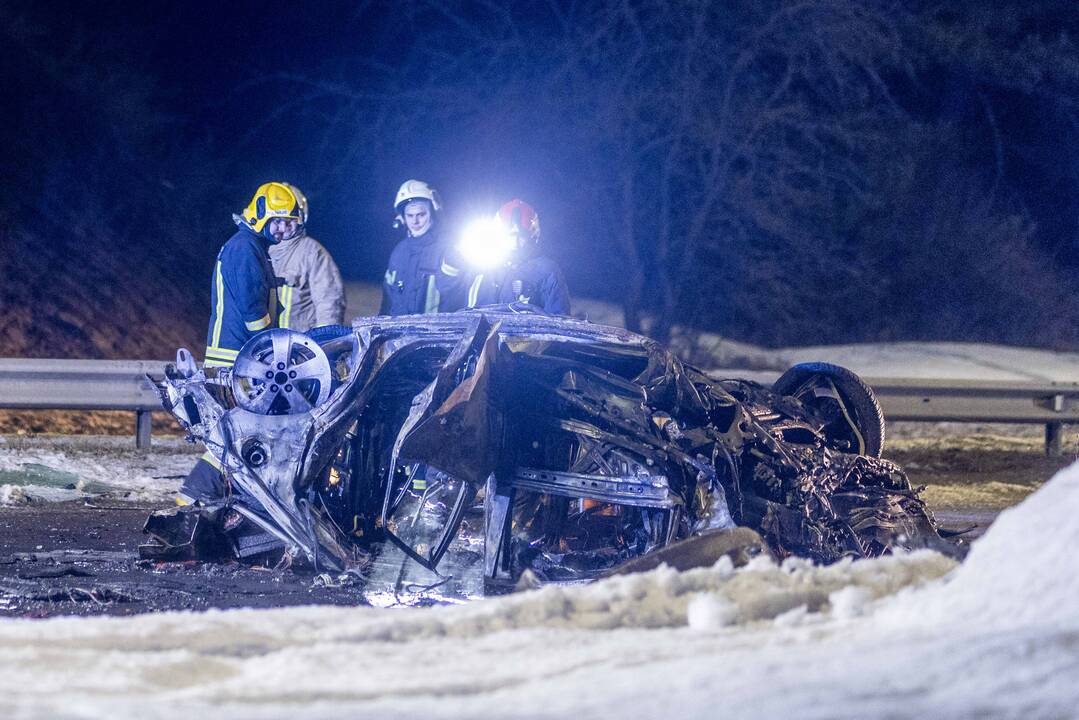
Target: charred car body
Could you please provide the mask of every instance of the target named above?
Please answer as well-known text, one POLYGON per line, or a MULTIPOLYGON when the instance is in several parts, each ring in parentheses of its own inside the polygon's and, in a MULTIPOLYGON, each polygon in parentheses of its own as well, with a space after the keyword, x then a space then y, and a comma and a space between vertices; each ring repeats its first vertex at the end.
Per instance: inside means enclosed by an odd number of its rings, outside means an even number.
POLYGON ((794 366, 771 389, 746 380, 716 380, 683 363, 654 341, 624 330, 536 312, 525 306, 504 306, 444 315, 358 318, 352 327, 320 328, 307 335, 285 330, 269 330, 248 342, 231 370, 209 379, 182 349, 161 386, 165 405, 215 458, 226 476, 229 494, 219 502, 151 519, 148 529, 157 539, 145 552, 166 553, 192 544, 195 518, 222 526, 227 515, 258 531, 233 538, 232 550, 243 557, 276 543, 290 557, 304 557, 318 569, 351 574, 399 597, 406 586, 465 597, 516 585, 523 579, 581 582, 634 564, 693 538, 714 538, 740 527, 756 530, 769 553, 809 557, 822 562, 879 555, 894 548, 947 547, 901 468, 880 458, 885 424, 871 391, 851 372, 823 363, 794 366))

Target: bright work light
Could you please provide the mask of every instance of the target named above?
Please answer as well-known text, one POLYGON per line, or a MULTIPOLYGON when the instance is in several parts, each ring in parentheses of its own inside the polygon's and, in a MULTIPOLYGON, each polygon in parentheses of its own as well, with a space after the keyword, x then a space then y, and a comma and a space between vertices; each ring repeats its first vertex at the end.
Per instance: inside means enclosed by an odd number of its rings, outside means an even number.
POLYGON ((458 249, 469 264, 479 269, 491 269, 507 262, 515 247, 515 239, 496 218, 480 218, 467 225, 458 244, 458 249))

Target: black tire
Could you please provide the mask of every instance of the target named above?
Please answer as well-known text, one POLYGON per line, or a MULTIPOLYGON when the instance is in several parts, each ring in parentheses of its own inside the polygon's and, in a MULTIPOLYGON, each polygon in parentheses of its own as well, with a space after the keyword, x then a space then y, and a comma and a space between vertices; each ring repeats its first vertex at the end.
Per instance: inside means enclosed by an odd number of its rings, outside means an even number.
MULTIPOLYGON (((885 424, 883 412, 872 390, 858 375, 843 367, 827 363, 798 363, 785 372, 773 385, 773 390, 779 394, 793 396, 811 407, 820 408, 821 399, 812 393, 814 386, 813 380, 823 378, 831 381, 842 400, 840 411, 845 410, 851 423, 857 428, 859 438, 844 438, 844 442, 858 442, 850 449, 860 454, 880 458, 885 438, 885 424)), ((842 431, 837 429, 836 435, 843 435, 842 431)))
POLYGON ((313 328, 306 332, 305 334, 320 345, 324 343, 348 334, 352 332, 352 327, 345 325, 326 325, 313 328))

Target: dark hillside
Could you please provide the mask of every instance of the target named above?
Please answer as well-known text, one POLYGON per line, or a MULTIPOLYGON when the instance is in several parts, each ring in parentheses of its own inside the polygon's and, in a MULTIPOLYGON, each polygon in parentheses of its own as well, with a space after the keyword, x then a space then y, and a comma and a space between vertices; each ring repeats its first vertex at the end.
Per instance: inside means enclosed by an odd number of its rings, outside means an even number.
POLYGON ((0 126, 0 142, 5 154, 0 185, 0 357, 169 358, 180 344, 201 352, 207 318, 210 269, 216 248, 228 232, 228 213, 217 208, 221 172, 206 138, 187 121, 167 111, 155 76, 141 63, 142 53, 129 28, 118 27, 108 33, 95 32, 76 18, 66 23, 62 5, 42 4, 0 5, 0 40, 6 48, 0 69, 5 77, 5 114, 0 126))
POLYGON ((24 231, 4 237, 4 251, 0 259, 0 272, 6 280, 0 288, 0 357, 21 357, 149 359, 171 357, 180 345, 202 351, 208 314, 207 298, 209 271, 195 273, 192 261, 179 263, 170 260, 179 254, 165 242, 151 246, 117 247, 104 238, 56 235, 47 241, 24 231))

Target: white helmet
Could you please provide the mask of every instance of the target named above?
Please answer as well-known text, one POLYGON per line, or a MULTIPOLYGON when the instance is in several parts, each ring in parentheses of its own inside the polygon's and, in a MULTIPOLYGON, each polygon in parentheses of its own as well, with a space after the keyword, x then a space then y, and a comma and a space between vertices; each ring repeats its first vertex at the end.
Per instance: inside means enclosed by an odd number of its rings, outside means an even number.
POLYGON ((296 197, 300 207, 300 211, 299 215, 300 225, 306 225, 308 218, 308 201, 305 195, 301 192, 299 188, 294 185, 287 183, 281 183, 290 189, 296 197))
POLYGON ((427 199, 431 204, 432 210, 438 213, 442 208, 442 203, 438 192, 429 186, 426 182, 412 179, 404 182, 398 190, 394 204, 394 209, 400 217, 402 210, 402 206, 409 201, 417 199, 427 199))

